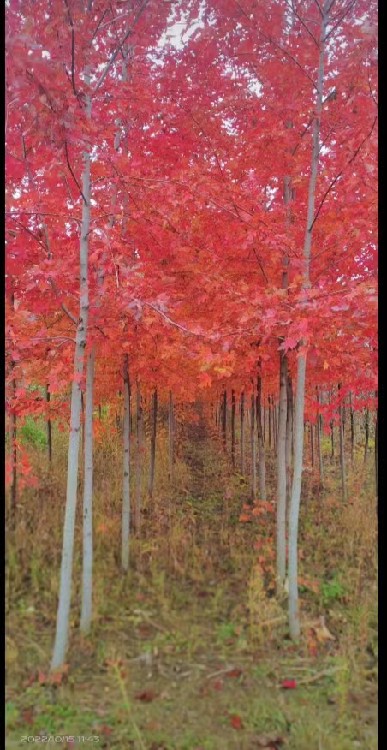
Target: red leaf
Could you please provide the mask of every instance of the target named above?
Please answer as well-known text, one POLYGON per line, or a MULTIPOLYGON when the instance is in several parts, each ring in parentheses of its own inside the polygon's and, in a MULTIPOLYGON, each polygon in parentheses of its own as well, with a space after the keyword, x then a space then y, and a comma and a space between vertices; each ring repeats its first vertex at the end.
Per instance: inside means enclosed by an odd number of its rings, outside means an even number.
POLYGON ((135 699, 144 702, 152 702, 158 695, 155 691, 151 690, 146 690, 135 694, 135 699))
POLYGON ((230 723, 233 728, 237 730, 241 730, 243 727, 242 718, 238 715, 231 715, 230 718, 230 723))
POLYGON ((242 670, 239 668, 233 668, 226 672, 225 675, 227 677, 232 677, 237 678, 241 676, 242 674, 242 670))
POLYGON ((281 685, 282 688, 285 689, 294 689, 297 687, 296 682, 295 680, 284 680, 281 685))

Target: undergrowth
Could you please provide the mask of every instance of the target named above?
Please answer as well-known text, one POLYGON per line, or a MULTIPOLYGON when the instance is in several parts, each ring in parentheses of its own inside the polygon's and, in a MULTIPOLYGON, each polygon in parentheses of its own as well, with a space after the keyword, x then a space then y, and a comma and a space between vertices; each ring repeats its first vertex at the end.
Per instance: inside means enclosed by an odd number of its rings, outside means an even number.
MULTIPOLYGON (((314 470, 306 472, 300 523, 300 583, 303 636, 297 645, 287 638, 286 602, 275 597, 275 514, 268 510, 244 523, 239 520, 244 505, 249 505, 249 486, 231 467, 213 430, 194 423, 179 432, 173 487, 168 478, 167 434, 159 427, 156 490, 152 499, 146 498, 147 457, 145 457, 142 537, 131 541, 131 571, 124 577, 120 570, 121 455, 119 433, 105 410, 96 442, 94 510, 95 573, 93 633, 87 639, 79 635, 81 556, 81 507, 77 515, 71 643, 68 672, 59 684, 48 684, 47 675, 55 627, 66 471, 66 435, 53 429, 53 463, 46 461, 36 426, 24 430, 39 487, 25 489, 19 502, 16 531, 7 539, 7 688, 6 719, 8 748, 19 747, 22 736, 74 735, 98 737, 99 747, 179 750, 275 747, 285 744, 291 750, 375 750, 377 746, 375 721, 377 644, 376 577, 376 522, 372 467, 364 467, 360 451, 349 474, 347 505, 340 500, 338 466, 325 455, 326 474, 322 490, 314 470)), ((274 456, 268 455, 268 477, 275 472, 274 456)))

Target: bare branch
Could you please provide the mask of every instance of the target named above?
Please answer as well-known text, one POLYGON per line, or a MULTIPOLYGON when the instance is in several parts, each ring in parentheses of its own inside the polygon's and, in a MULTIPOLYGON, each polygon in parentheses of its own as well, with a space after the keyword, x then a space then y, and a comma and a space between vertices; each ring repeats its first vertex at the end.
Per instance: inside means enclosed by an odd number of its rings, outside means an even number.
POLYGON ((334 186, 343 175, 345 171, 355 159, 359 153, 364 144, 370 137, 373 131, 377 121, 377 115, 376 115, 373 122, 372 126, 369 132, 361 142, 345 166, 336 177, 332 180, 324 194, 321 200, 310 227, 308 231, 311 231, 314 225, 317 220, 323 205, 326 199, 334 186))
POLYGON ((85 197, 72 169, 69 160, 67 141, 64 142, 65 148, 65 152, 67 164, 69 170, 72 176, 74 181, 77 186, 81 196, 86 206, 87 202, 85 197))
POLYGON ((102 84, 109 71, 116 59, 124 44, 132 33, 133 29, 141 16, 149 0, 143 0, 143 1, 135 16, 132 26, 128 30, 121 41, 118 45, 115 50, 112 54, 101 75, 96 85, 93 90, 92 94, 94 95, 98 90, 102 84))

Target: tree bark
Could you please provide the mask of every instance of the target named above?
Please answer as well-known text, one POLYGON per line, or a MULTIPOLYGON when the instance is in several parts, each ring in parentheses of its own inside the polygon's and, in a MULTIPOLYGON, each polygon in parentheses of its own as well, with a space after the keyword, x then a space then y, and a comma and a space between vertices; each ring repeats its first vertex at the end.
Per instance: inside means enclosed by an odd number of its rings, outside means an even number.
POLYGON ((123 487, 122 510, 122 533, 121 556, 121 566, 123 571, 127 572, 129 568, 130 525, 130 391, 129 368, 129 361, 128 354, 125 354, 123 361, 123 385, 124 403, 123 426, 123 487))
POLYGON ((172 391, 169 391, 169 406, 168 419, 169 441, 168 443, 169 447, 169 479, 171 483, 173 482, 174 468, 174 417, 173 400, 173 396, 172 391))
POLYGON ((287 483, 286 462, 286 438, 287 416, 287 388, 288 366, 286 353, 281 350, 279 358, 279 417, 277 451, 277 590, 280 595, 283 591, 286 574, 286 488, 287 483))
MULTIPOLYGON (((49 413, 46 420, 47 434, 47 447, 49 466, 52 462, 52 424, 51 419, 49 413)), ((46 402, 49 408, 51 397, 50 393, 49 384, 46 384, 45 392, 46 398, 46 402)))
POLYGON ((345 503, 347 500, 346 473, 345 449, 344 438, 344 430, 343 407, 342 403, 339 408, 339 415, 340 419, 339 430, 340 460, 341 479, 342 493, 342 498, 345 503))
POLYGON ((235 396, 235 392, 236 391, 232 390, 231 395, 231 455, 232 465, 235 470, 235 411, 236 407, 235 396))
POLYGON ((136 484, 136 493, 134 515, 134 526, 136 534, 140 534, 141 526, 141 511, 142 489, 143 439, 143 425, 142 400, 140 386, 139 382, 137 380, 136 399, 136 472, 135 476, 136 484))
POLYGON ((351 440, 351 463, 353 466, 354 459, 355 437, 355 417, 354 410, 352 404, 352 394, 350 394, 350 418, 351 440))
POLYGON ((222 408, 222 437, 223 447, 226 451, 227 441, 227 392, 225 389, 223 393, 222 408))
POLYGON ((251 398, 251 458, 252 464, 251 469, 252 483, 251 496, 253 503, 257 498, 257 468, 256 445, 255 416, 255 403, 254 392, 251 398))
POLYGON ((293 402, 292 381, 290 375, 288 375, 287 382, 287 411, 286 434, 286 465, 287 487, 287 508, 290 500, 291 480, 292 454, 293 438, 293 402))
POLYGON ((262 391, 262 378, 259 374, 257 381, 258 418, 257 426, 258 432, 258 465, 259 487, 259 494, 260 498, 264 503, 266 500, 266 471, 265 448, 262 426, 260 415, 261 415, 262 391))
POLYGON ((241 450, 241 474, 244 475, 245 473, 245 394, 242 390, 240 400, 240 418, 241 444, 240 442, 241 450))
MULTIPOLYGON (((88 274, 88 257, 91 205, 90 151, 84 151, 84 166, 82 178, 82 190, 83 196, 80 235, 80 299, 79 320, 76 331, 74 359, 74 372, 71 395, 70 424, 70 430, 68 452, 67 490, 63 537, 63 543, 55 642, 51 664, 51 670, 55 670, 62 666, 65 661, 67 651, 72 582, 75 516, 76 510, 81 418, 81 381, 84 371, 84 354, 87 338, 87 325, 89 301, 88 274)), ((87 119, 91 120, 91 95, 87 92, 85 105, 87 119)), ((89 72, 85 74, 86 85, 90 85, 89 72)))
POLYGON ((377 506, 377 512, 378 510, 378 406, 376 406, 376 410, 375 433, 375 483, 377 506))
POLYGON ((370 409, 366 408, 365 417, 365 436, 364 457, 364 464, 366 464, 368 452, 369 436, 369 410, 370 409))
POLYGON ((80 629, 82 633, 86 634, 90 631, 92 619, 92 593, 93 571, 93 536, 92 529, 93 507, 93 391, 94 369, 94 346, 87 359, 86 374, 86 391, 85 424, 84 431, 85 435, 84 456, 84 482, 83 505, 83 555, 82 590, 80 629))
MULTIPOLYGON (((301 631, 299 611, 298 584, 298 530, 303 464, 303 450, 306 372, 307 356, 306 350, 299 352, 297 363, 297 371, 294 426, 295 436, 294 467, 292 489, 289 512, 289 631, 291 639, 298 639, 301 631)), ((304 261, 303 286, 305 290, 310 288, 310 267, 313 231, 316 186, 319 166, 320 142, 320 120, 322 111, 323 97, 325 40, 329 9, 331 0, 324 0, 319 45, 319 55, 317 85, 317 98, 312 126, 312 137, 313 141, 311 167, 311 172, 309 181, 306 228, 303 253, 304 261)), ((306 348, 306 342, 301 340, 301 346, 306 348)))
POLYGON ((334 424, 332 419, 330 422, 330 428, 331 448, 331 454, 330 459, 331 457, 331 463, 334 458, 335 453, 334 452, 334 424))
POLYGON ((153 493, 155 472, 156 452, 157 423, 158 405, 158 395, 157 388, 155 388, 152 395, 151 420, 151 441, 150 464, 150 470, 148 490, 149 497, 152 497, 153 493))

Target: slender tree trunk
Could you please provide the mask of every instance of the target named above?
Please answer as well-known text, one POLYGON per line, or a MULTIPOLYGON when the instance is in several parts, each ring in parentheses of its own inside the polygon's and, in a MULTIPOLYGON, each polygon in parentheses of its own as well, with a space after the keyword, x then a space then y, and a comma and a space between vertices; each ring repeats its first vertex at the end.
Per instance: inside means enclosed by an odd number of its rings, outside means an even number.
POLYGON ((260 374, 257 379, 257 391, 258 411, 257 409, 258 417, 257 425, 258 435, 258 466, 259 488, 259 492, 260 500, 264 502, 266 501, 266 471, 265 448, 262 426, 260 415, 261 415, 262 391, 262 378, 260 374))
MULTIPOLYGON (((321 415, 318 410, 317 425, 317 432, 316 430, 317 440, 318 459, 319 467, 319 483, 321 490, 324 486, 324 469, 322 449, 322 427, 323 427, 321 415)), ((318 404, 320 404, 320 395, 318 390, 317 395, 318 404)))
POLYGON ((143 419, 142 410, 142 402, 140 386, 139 382, 137 380, 136 399, 136 477, 136 497, 134 513, 134 527, 137 534, 140 534, 141 526, 141 512, 142 478, 142 455, 143 447, 142 434, 143 430, 142 423, 143 419))
POLYGON ((350 394, 350 418, 351 440, 351 463, 353 466, 354 460, 355 437, 355 417, 354 410, 352 404, 352 394, 350 394))
MULTIPOLYGON (((46 422, 47 432, 47 447, 49 464, 51 465, 52 461, 52 424, 51 419, 49 413, 48 414, 46 422)), ((50 385, 46 384, 45 392, 46 398, 46 402, 48 406, 48 410, 50 404, 51 398, 49 386, 50 385)))
POLYGON ((240 421, 241 441, 240 446, 241 444, 241 474, 244 475, 245 473, 245 394, 242 390, 240 400, 240 421))
POLYGON ((279 360, 279 417, 277 451, 277 587, 278 593, 282 593, 285 581, 286 573, 286 486, 287 482, 286 469, 286 438, 287 416, 287 389, 288 365, 286 353, 281 350, 279 360))
POLYGON ((231 453, 232 465, 235 470, 235 431, 235 411, 236 407, 235 396, 235 392, 236 391, 232 390, 231 395, 231 453))
MULTIPOLYGON (((296 383, 294 427, 295 435, 294 470, 289 512, 289 630, 291 639, 298 639, 301 628, 300 624, 298 590, 298 531, 303 463, 303 451, 305 396, 307 354, 305 350, 299 352, 297 363, 297 378, 296 383)), ((324 0, 319 47, 319 57, 317 83, 317 98, 313 120, 312 131, 313 145, 312 150, 311 171, 309 182, 306 228, 303 253, 304 263, 303 285, 304 289, 310 289, 310 267, 314 218, 316 186, 319 166, 320 142, 320 119, 322 111, 323 96, 325 40, 329 9, 331 0, 324 0)), ((300 345, 306 347, 306 343, 302 340, 300 345)))
POLYGON ((100 403, 98 406, 98 418, 101 423, 102 420, 102 407, 100 403))
POLYGON ((226 450, 227 440, 227 392, 225 389, 223 393, 222 410, 222 438, 223 446, 224 450, 226 450))
POLYGON ((94 369, 94 346, 87 359, 86 372, 86 397, 85 418, 84 473, 83 514, 83 559, 82 582, 82 593, 80 627, 81 633, 86 634, 90 631, 92 619, 93 546, 92 522, 93 518, 93 391, 94 369))
POLYGON ((331 454, 330 459, 331 457, 331 462, 333 461, 335 453, 334 450, 334 424, 332 419, 330 422, 330 428, 331 448, 331 454))
POLYGON ((172 391, 169 391, 169 410, 168 414, 169 446, 169 479, 171 483, 173 483, 174 473, 174 417, 173 400, 173 396, 172 391))
POLYGON ((252 465, 251 469, 252 477, 252 485, 251 496, 253 503, 257 498, 257 468, 256 443, 255 418, 255 403, 254 392, 251 398, 251 457, 252 465))
MULTIPOLYGON (((17 484, 18 475, 17 454, 17 419, 15 411, 17 383, 15 377, 12 380, 12 400, 13 402, 10 409, 10 446, 12 461, 12 482, 10 492, 9 527, 13 530, 16 528, 17 496, 18 489, 17 484)), ((15 367, 15 363, 12 359, 11 364, 11 371, 14 372, 15 367)), ((12 295, 12 302, 14 305, 14 295, 12 295)))
POLYGON ((288 375, 287 382, 287 411, 286 434, 286 466, 287 488, 287 507, 289 507, 291 484, 292 449, 293 441, 293 402, 292 383, 290 375, 288 375))
MULTIPOLYGON (((90 151, 84 151, 84 166, 82 178, 82 190, 83 196, 80 235, 80 301, 79 320, 76 332, 74 359, 74 373, 71 396, 70 431, 68 453, 67 490, 63 537, 63 545, 55 642, 51 664, 51 670, 55 670, 62 666, 65 661, 68 644, 69 621, 71 598, 75 519, 77 495, 81 419, 81 381, 84 371, 84 355, 87 339, 87 324, 89 300, 88 277, 88 248, 90 225, 90 205, 91 190, 90 167, 90 151)), ((91 95, 87 93, 85 99, 86 113, 87 119, 91 120, 91 95)), ((89 75, 87 71, 85 77, 86 85, 90 84, 89 75)))
MULTIPOLYGON (((275 454, 277 450, 278 438, 278 431, 277 406, 278 405, 274 404, 273 411, 273 434, 274 450, 275 454)), ((274 401, 274 397, 272 397, 273 399, 273 403, 274 401)))
POLYGON ((272 445, 272 417, 271 402, 271 398, 272 397, 268 396, 268 438, 269 448, 271 451, 272 445))
POLYGON ((310 434, 311 454, 311 463, 313 469, 314 467, 314 434, 313 425, 314 424, 310 423, 310 434))
POLYGON ((339 408, 340 423, 339 426, 340 464, 341 474, 342 496, 343 501, 346 502, 347 500, 346 474, 345 450, 344 439, 344 431, 343 408, 342 403, 339 408))
POLYGON ((130 523, 130 391, 129 368, 129 361, 128 354, 125 354, 123 361, 123 383, 124 403, 123 426, 123 488, 122 511, 122 526, 121 565, 124 572, 128 572, 129 566, 130 523))
POLYGON ((376 406, 376 410, 375 433, 375 485, 376 491, 377 507, 377 511, 378 509, 378 406, 376 406))
POLYGON ((368 452, 369 436, 369 410, 370 409, 366 408, 365 417, 365 436, 364 457, 364 464, 366 464, 368 452))
POLYGON ((157 388, 155 388, 152 395, 151 435, 151 446, 150 465, 150 469, 148 493, 151 498, 153 494, 155 471, 156 453, 157 420, 158 408, 158 397, 157 388))

